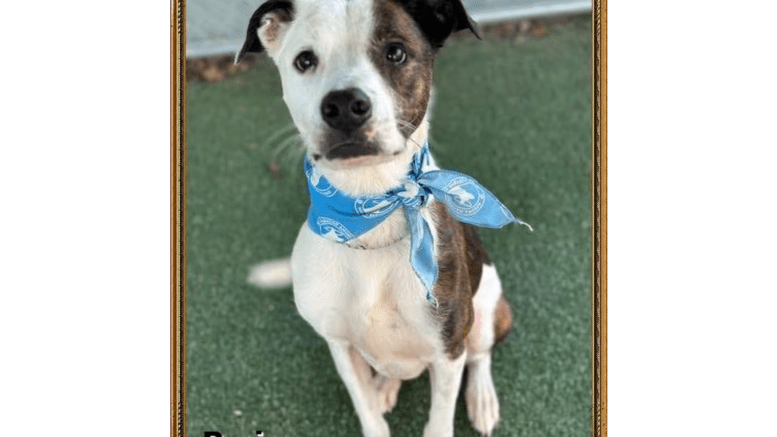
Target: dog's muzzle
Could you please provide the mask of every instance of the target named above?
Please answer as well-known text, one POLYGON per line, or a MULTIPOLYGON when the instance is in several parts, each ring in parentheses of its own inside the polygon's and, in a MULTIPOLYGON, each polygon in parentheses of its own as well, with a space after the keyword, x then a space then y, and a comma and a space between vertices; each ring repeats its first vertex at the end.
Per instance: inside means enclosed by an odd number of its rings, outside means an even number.
POLYGON ((329 92, 323 99, 321 105, 321 117, 332 130, 325 153, 328 159, 345 158, 367 155, 375 155, 379 153, 380 149, 373 141, 368 141, 357 132, 370 118, 372 114, 372 107, 369 97, 357 87, 329 92))

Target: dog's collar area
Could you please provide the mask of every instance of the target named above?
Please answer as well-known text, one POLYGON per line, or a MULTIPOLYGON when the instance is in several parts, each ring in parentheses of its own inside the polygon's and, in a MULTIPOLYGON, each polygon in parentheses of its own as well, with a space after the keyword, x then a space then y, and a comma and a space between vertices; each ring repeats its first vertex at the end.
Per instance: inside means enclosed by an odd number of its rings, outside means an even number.
MULTIPOLYGON (((438 270, 434 255, 434 245, 429 223, 421 214, 421 209, 431 197, 446 205, 450 214, 458 221, 482 227, 499 228, 511 223, 523 224, 531 229, 529 225, 518 219, 491 193, 471 177, 454 171, 436 169, 431 166, 429 146, 427 142, 414 156, 408 174, 402 184, 381 195, 352 197, 341 192, 324 177, 306 157, 304 166, 311 202, 307 219, 309 228, 316 234, 355 249, 360 249, 359 244, 352 246, 348 243, 378 226, 394 211, 400 207, 404 209, 411 241, 410 262, 417 276, 426 289, 428 303, 437 304, 431 290, 437 278, 438 270)), ((405 236, 382 247, 386 247, 402 240, 405 236)))
POLYGON ((349 248, 357 250, 374 250, 383 249, 398 243, 402 241, 410 235, 409 232, 402 235, 402 236, 387 243, 376 246, 371 246, 363 244, 355 244, 350 241, 343 242, 342 244, 349 248))

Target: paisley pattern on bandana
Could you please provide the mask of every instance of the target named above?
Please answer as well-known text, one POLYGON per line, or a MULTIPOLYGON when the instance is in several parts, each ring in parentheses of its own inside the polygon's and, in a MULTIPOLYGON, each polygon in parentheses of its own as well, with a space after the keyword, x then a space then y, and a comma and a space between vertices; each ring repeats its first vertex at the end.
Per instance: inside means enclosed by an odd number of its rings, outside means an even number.
POLYGON ((410 263, 426 290, 426 300, 436 305, 436 299, 431 292, 439 271, 434 258, 434 245, 429 223, 420 215, 420 210, 432 196, 438 201, 446 204, 452 216, 462 222, 482 227, 499 228, 511 223, 516 223, 531 227, 517 218, 491 193, 471 177, 454 171, 432 169, 428 142, 414 157, 406 180, 400 185, 379 196, 362 196, 354 198, 339 192, 324 176, 319 173, 307 158, 304 163, 311 203, 308 213, 308 225, 313 232, 333 241, 343 243, 360 236, 382 223, 390 213, 401 207, 404 209, 411 236, 410 263))

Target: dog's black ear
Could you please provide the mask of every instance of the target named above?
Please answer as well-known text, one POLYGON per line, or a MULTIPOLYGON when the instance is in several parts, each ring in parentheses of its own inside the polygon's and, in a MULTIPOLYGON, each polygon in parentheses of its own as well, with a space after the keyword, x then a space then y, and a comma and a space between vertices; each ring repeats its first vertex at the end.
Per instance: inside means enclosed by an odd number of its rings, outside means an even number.
POLYGON ((482 38, 478 27, 468 14, 461 0, 399 0, 405 9, 414 19, 431 44, 437 48, 442 47, 446 39, 454 32, 469 29, 478 39, 482 38))
POLYGON ((241 49, 237 54, 233 63, 237 64, 242 60, 247 53, 260 53, 266 49, 262 44, 257 32, 262 25, 266 15, 269 13, 278 13, 282 20, 290 20, 293 13, 293 3, 289 0, 268 0, 257 9, 250 18, 245 40, 241 49))

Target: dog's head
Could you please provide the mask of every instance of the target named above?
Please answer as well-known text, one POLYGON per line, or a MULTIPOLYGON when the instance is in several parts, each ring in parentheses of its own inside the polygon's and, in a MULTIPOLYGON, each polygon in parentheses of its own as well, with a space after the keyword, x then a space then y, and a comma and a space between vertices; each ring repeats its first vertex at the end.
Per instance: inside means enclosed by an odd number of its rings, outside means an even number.
POLYGON ((402 158, 410 148, 417 150, 418 135, 425 136, 425 118, 430 99, 432 70, 437 51, 453 32, 468 29, 479 36, 477 29, 459 0, 269 0, 258 8, 250 20, 244 45, 236 57, 237 63, 248 53, 267 52, 277 65, 282 79, 284 99, 311 157, 320 168, 338 169, 370 166, 402 158))

